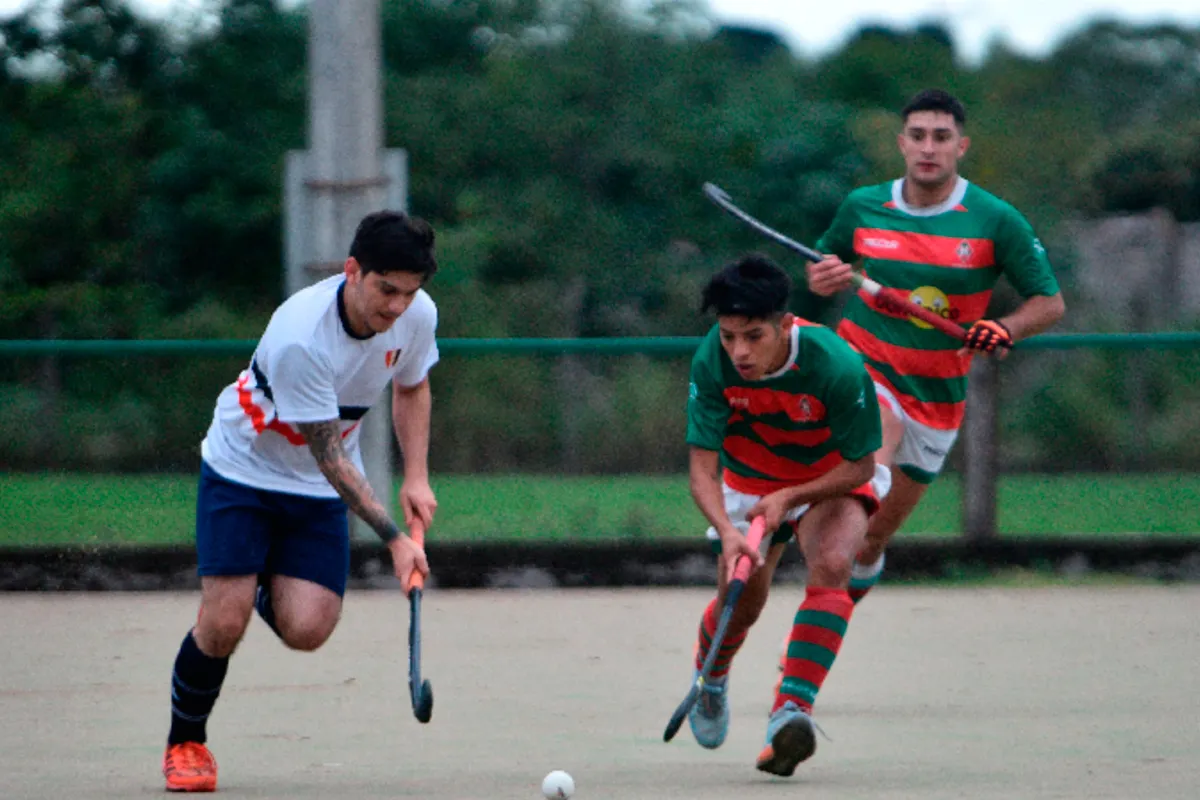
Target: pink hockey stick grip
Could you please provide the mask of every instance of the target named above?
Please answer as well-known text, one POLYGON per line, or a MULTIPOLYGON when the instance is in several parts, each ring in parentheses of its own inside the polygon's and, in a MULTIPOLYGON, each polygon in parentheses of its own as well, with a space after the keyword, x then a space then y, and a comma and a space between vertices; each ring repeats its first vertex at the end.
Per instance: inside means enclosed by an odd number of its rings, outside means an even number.
MULTIPOLYGON (((765 517, 759 516, 753 520, 747 534, 747 541, 753 549, 758 550, 765 533, 765 517)), ((732 580, 744 582, 748 579, 753 565, 748 556, 741 556, 736 564, 732 580)))

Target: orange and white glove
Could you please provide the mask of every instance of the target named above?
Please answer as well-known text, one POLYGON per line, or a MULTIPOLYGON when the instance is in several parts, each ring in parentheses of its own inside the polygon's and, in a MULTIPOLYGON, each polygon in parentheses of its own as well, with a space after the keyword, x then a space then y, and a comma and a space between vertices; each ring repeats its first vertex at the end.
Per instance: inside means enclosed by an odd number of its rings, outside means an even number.
POLYGON ((1005 355, 1014 345, 1014 341, 1007 327, 998 320, 984 320, 976 321, 968 331, 964 343, 964 349, 990 354, 1005 355))

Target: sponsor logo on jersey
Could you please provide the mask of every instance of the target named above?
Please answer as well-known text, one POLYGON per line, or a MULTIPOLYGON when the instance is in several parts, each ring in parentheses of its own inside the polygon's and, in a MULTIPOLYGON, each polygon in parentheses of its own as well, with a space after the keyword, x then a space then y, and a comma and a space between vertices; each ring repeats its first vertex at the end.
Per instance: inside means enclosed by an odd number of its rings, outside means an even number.
POLYGON ((955 251, 960 263, 965 264, 969 264, 974 251, 969 241, 963 239, 958 245, 955 251))
POLYGON ((402 348, 398 348, 396 349, 387 351, 385 354, 385 362, 387 367, 392 367, 396 365, 402 350, 402 348))
MULTIPOLYGON (((944 318, 954 320, 960 315, 958 309, 952 308, 948 298, 940 289, 930 286, 923 286, 916 289, 910 294, 909 298, 913 303, 936 313, 944 318)), ((931 330, 933 325, 911 316, 910 321, 918 327, 931 330)))
POLYGON ((893 250, 898 250, 901 246, 898 240, 879 237, 865 237, 863 243, 870 247, 893 250))

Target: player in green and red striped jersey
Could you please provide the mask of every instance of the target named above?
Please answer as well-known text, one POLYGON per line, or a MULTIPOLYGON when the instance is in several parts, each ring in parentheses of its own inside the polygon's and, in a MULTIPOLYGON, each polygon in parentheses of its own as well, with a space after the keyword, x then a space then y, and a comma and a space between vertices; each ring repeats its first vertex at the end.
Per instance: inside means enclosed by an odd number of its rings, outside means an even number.
POLYGON ((758 769, 787 776, 816 749, 815 732, 810 716, 814 699, 836 655, 854 605, 847 591, 853 560, 865 543, 868 519, 888 490, 888 470, 876 466, 874 453, 881 445, 880 415, 873 385, 860 357, 830 329, 799 320, 786 311, 791 282, 780 268, 762 256, 748 256, 719 271, 703 292, 703 309, 715 309, 718 321, 700 344, 692 362, 687 432, 690 449, 690 486, 694 500, 711 525, 707 535, 719 549, 718 594, 702 615, 695 664, 697 671, 707 656, 733 566, 741 554, 751 556, 756 566, 737 605, 705 689, 688 719, 699 744, 712 749, 723 743, 728 729, 727 679, 730 662, 766 603, 772 576, 788 540, 795 536, 808 566, 808 586, 790 632, 783 680, 774 702, 758 769), (765 558, 751 548, 744 535, 750 519, 763 515, 772 541, 765 558))
POLYGON ((958 99, 938 89, 919 92, 902 110, 903 126, 897 140, 907 168, 903 179, 855 190, 846 198, 816 249, 830 256, 806 268, 809 289, 828 297, 850 286, 850 262, 861 261, 864 272, 882 285, 908 291, 912 300, 970 328, 964 347, 925 323, 881 310, 862 292, 849 299, 837 332, 861 354, 876 386, 882 411, 883 446, 876 455, 878 463, 894 467, 891 492, 870 522, 867 545, 858 555, 850 590, 857 603, 875 583, 882 572, 885 548, 942 468, 963 419, 968 375, 972 356, 980 353, 1004 356, 1015 342, 1048 329, 1061 318, 1066 308, 1044 249, 1027 221, 1015 208, 960 176, 958 166, 970 143, 964 132, 966 113, 958 99), (1017 309, 997 319, 986 318, 993 288, 1002 274, 1024 299, 1017 309))

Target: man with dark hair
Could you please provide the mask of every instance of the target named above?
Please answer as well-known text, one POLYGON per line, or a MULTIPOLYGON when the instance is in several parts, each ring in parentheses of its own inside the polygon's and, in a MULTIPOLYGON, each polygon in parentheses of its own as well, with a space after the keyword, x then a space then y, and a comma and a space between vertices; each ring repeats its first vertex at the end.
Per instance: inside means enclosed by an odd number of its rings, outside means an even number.
POLYGON ((943 90, 937 89, 926 89, 913 96, 906 104, 901 111, 901 117, 906 123, 915 112, 929 111, 949 114, 956 124, 960 133, 964 131, 967 119, 965 108, 957 98, 943 90))
POLYGON ((784 679, 777 692, 757 769, 787 777, 817 746, 811 712, 816 695, 836 655, 853 607, 847 587, 855 554, 863 547, 869 518, 887 491, 887 470, 875 467, 874 454, 881 442, 879 411, 871 381, 859 356, 829 329, 799 320, 786 310, 791 288, 787 275, 767 258, 753 254, 723 268, 703 290, 703 310, 713 309, 718 319, 697 350, 692 363, 687 432, 690 449, 690 489, 695 502, 710 524, 708 536, 719 556, 718 591, 702 616, 694 665, 697 671, 707 656, 733 567, 740 556, 749 556, 756 566, 736 607, 710 677, 688 719, 699 744, 712 749, 723 744, 729 725, 727 686, 730 663, 766 603, 772 577, 787 542, 795 536, 808 567, 808 586, 790 631, 784 679), (765 558, 750 546, 744 534, 751 519, 763 515, 771 542, 765 558))
POLYGON ((897 141, 907 169, 899 180, 855 190, 845 200, 816 248, 830 256, 806 267, 809 290, 828 298, 850 286, 852 261, 861 261, 864 272, 882 285, 908 291, 913 301, 969 328, 965 347, 920 320, 899 315, 875 304, 864 291, 849 298, 837 332, 863 356, 882 407, 883 446, 875 456, 879 463, 893 468, 892 490, 870 523, 867 545, 857 556, 850 592, 857 603, 880 578, 887 544, 941 470, 963 419, 969 368, 974 354, 1005 355, 1015 342, 1046 330, 1064 316, 1065 304, 1044 249, 1028 222, 1015 208, 960 176, 959 165, 971 142, 965 134, 966 113, 960 101, 942 90, 930 89, 917 93, 902 110, 902 126, 897 141), (1003 274, 1024 299, 1015 310, 999 318, 986 318, 993 287, 1003 274))
POLYGON ((296 292, 275 311, 245 371, 221 392, 203 447, 195 532, 202 599, 198 619, 179 649, 172 677, 171 727, 162 767, 168 791, 215 791, 217 764, 206 746, 206 722, 221 689, 229 661, 255 609, 288 648, 313 652, 327 640, 339 619, 349 566, 348 509, 368 523, 389 547, 396 575, 405 586, 413 572, 429 573, 424 550, 394 522, 364 476, 359 446, 360 421, 391 382, 396 435, 405 462, 399 499, 406 526, 431 524, 436 507, 427 469, 431 400, 428 372, 438 360, 435 304, 422 287, 436 269, 433 231, 425 221, 391 211, 371 213, 360 222, 341 273, 296 292))

